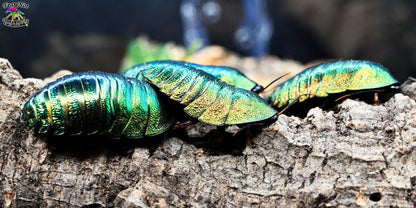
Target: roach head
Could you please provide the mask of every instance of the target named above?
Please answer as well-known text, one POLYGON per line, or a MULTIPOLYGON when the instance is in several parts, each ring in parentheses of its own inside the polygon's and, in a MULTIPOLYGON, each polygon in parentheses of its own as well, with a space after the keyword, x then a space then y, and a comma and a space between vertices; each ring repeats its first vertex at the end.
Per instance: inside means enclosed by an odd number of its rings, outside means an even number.
POLYGON ((264 88, 262 86, 258 85, 257 85, 250 90, 258 94, 259 93, 264 91, 264 88))
POLYGON ((36 118, 34 106, 31 105, 30 102, 28 102, 24 105, 20 119, 21 123, 26 124, 27 124, 31 127, 35 126, 36 122, 36 118))

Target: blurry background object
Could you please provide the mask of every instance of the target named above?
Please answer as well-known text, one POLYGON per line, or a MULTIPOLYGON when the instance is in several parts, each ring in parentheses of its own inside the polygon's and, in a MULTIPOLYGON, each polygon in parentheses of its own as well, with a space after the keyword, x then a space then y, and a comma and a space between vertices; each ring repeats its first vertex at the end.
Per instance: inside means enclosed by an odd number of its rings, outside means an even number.
POLYGON ((280 81, 283 82, 303 70, 304 68, 300 63, 292 60, 283 60, 276 57, 268 56, 263 56, 259 58, 251 57, 242 57, 235 53, 228 51, 222 47, 218 46, 207 46, 197 51, 191 48, 186 49, 182 46, 176 45, 172 43, 165 43, 159 44, 151 41, 145 37, 140 37, 130 42, 126 54, 123 58, 119 73, 121 73, 133 66, 146 62, 158 60, 174 60, 185 61, 207 65, 219 65, 235 67, 236 68, 250 78, 265 86, 276 78, 285 73, 290 72, 291 74, 282 78, 280 81))
MULTIPOLYGON (((15 28, 0 25, 0 56, 7 58, 18 68, 25 77, 43 77, 48 76, 61 69, 68 69, 72 71, 80 71, 97 70, 109 72, 117 72, 130 42, 142 34, 146 35, 149 39, 163 44, 169 42, 179 45, 191 45, 194 49, 206 45, 219 45, 242 56, 259 56, 264 53, 286 59, 293 59, 305 64, 319 60, 340 59, 365 59, 381 63, 392 71, 394 76, 403 81, 409 76, 416 76, 416 30, 414 24, 416 17, 416 2, 383 0, 373 1, 343 0, 320 1, 310 0, 176 0, 169 1, 159 0, 130 1, 126 0, 99 2, 88 0, 60 1, 53 0, 35 1, 23 1, 31 6, 27 9, 20 9, 30 21, 29 27, 15 28), (188 42, 187 28, 199 22, 202 33, 193 37, 205 37, 198 43, 188 42), (194 15, 197 19, 187 19, 182 15, 194 15), (186 3, 198 5, 193 8, 186 3), (255 39, 256 35, 264 39, 255 39)), ((4 9, 1 18, 7 16, 4 9)))
POLYGON ((258 57, 269 53, 269 44, 271 36, 273 32, 272 21, 268 15, 267 4, 266 0, 243 0, 243 21, 241 25, 238 29, 234 34, 234 39, 238 47, 245 51, 249 51, 249 54, 252 56, 258 57))
POLYGON ((243 0, 238 3, 243 5, 239 8, 235 0, 233 5, 226 1, 212 0, 183 0, 180 9, 182 20, 184 36, 184 43, 186 47, 199 43, 203 47, 210 45, 210 37, 216 35, 216 31, 220 29, 221 22, 231 21, 232 26, 229 28, 234 28, 238 26, 234 31, 230 31, 226 28, 221 29, 233 35, 232 39, 236 48, 247 53, 249 55, 258 57, 269 53, 269 43, 273 31, 272 22, 268 14, 267 5, 266 0, 243 0))

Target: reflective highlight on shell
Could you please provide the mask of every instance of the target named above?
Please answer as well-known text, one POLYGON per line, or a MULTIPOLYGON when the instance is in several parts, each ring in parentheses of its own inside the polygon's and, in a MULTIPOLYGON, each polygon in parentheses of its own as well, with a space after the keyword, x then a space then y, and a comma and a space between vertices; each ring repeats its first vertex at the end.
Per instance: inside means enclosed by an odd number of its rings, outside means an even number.
POLYGON ((282 84, 276 88, 270 97, 269 102, 273 107, 280 108, 293 102, 298 98, 300 102, 313 97, 325 97, 330 94, 344 92, 348 90, 359 90, 380 88, 389 86, 398 83, 398 82, 390 73, 386 68, 379 64, 369 61, 364 61, 351 60, 347 61, 340 61, 327 63, 308 68, 282 84))
POLYGON ((140 73, 141 70, 145 70, 153 67, 157 67, 163 64, 171 64, 179 66, 180 65, 189 66, 203 71, 225 82, 230 85, 234 85, 234 86, 248 90, 256 91, 262 91, 263 87, 259 85, 255 82, 247 77, 242 73, 236 69, 231 67, 224 66, 220 66, 202 65, 186 62, 176 61, 153 61, 155 62, 150 62, 135 66, 128 70, 122 75, 139 79, 143 79, 140 73))
POLYGON ((146 135, 150 136, 160 134, 166 131, 172 123, 165 106, 165 103, 161 102, 159 97, 149 84, 145 82, 115 74, 96 72, 88 72, 66 76, 55 81, 49 84, 28 100, 24 106, 21 121, 38 130, 39 133, 49 133, 55 135, 61 135, 65 134, 74 135, 81 135, 102 134, 117 137, 140 138, 146 135))
POLYGON ((234 68, 225 66, 200 65, 192 63, 185 63, 188 65, 212 75, 217 78, 220 79, 230 85, 231 85, 244 89, 253 91, 254 90, 258 91, 262 91, 263 87, 259 85, 255 82, 247 77, 242 73, 238 70, 234 68))

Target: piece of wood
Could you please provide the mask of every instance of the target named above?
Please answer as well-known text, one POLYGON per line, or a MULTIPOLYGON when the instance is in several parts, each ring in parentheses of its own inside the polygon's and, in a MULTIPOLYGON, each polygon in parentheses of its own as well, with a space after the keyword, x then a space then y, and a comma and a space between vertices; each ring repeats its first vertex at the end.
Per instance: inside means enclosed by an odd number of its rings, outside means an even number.
MULTIPOLYGON (((416 106, 415 101, 399 93, 385 103, 376 106, 348 99, 338 106, 337 112, 326 112, 312 106, 306 118, 280 116, 277 122, 269 127, 264 127, 262 132, 252 140, 257 147, 236 148, 241 154, 234 155, 235 151, 215 151, 218 147, 202 138, 186 138, 186 132, 157 137, 138 140, 110 139, 98 136, 92 137, 51 137, 36 134, 19 122, 20 110, 25 101, 47 83, 37 79, 23 79, 7 60, 0 58, 0 188, 1 192, 0 203, 3 207, 79 207, 83 206, 102 207, 251 207, 326 207, 345 206, 349 207, 380 206, 411 207, 415 205, 416 163, 416 106), (279 125, 279 131, 272 131, 271 126, 279 125)), ((187 128, 189 135, 204 134, 210 131, 213 127, 199 124, 187 128)))

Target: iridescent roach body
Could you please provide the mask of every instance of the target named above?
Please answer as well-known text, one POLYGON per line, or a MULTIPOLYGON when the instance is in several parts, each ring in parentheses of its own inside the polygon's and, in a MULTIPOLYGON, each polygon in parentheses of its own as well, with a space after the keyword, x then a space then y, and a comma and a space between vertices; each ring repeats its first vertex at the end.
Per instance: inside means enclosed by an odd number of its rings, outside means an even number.
POLYGON ((228 84, 233 85, 237 87, 255 92, 259 92, 263 91, 263 87, 259 85, 255 82, 247 77, 242 73, 238 70, 234 68, 225 66, 200 65, 192 63, 184 63, 185 64, 201 70, 212 75, 217 78, 220 79, 228 84))
POLYGON ((272 108, 260 97, 256 93, 230 85, 203 71, 181 62, 154 62, 147 64, 147 67, 142 67, 138 69, 146 80, 155 86, 172 99, 179 102, 185 106, 184 111, 189 115, 205 123, 212 124, 220 126, 227 125, 248 123, 261 121, 273 117, 277 112, 272 108))
POLYGON ((237 87, 256 92, 259 92, 263 91, 263 87, 259 85, 255 82, 247 77, 242 73, 236 69, 231 67, 223 66, 219 66, 201 65, 187 62, 175 61, 156 61, 152 62, 146 63, 133 67, 125 72, 123 75, 136 78, 142 79, 140 72, 142 70, 163 64, 169 64, 189 66, 203 71, 219 79, 220 79, 228 84, 233 85, 237 87))
POLYGON ((374 62, 366 61, 348 60, 350 61, 340 61, 327 63, 308 68, 282 84, 276 88, 269 98, 269 103, 276 108, 280 108, 292 103, 298 99, 299 102, 305 101, 306 99, 314 97, 325 97, 332 94, 344 92, 348 90, 361 90, 381 88, 397 84, 398 82, 390 73, 386 68, 374 62))
POLYGON ((55 81, 49 84, 32 97, 29 100, 24 106, 21 121, 38 130, 39 133, 49 133, 55 135, 61 135, 65 134, 74 135, 81 135, 102 134, 117 137, 140 138, 146 135, 150 136, 159 134, 165 132, 172 123, 165 110, 164 103, 159 102, 159 97, 149 84, 145 82, 115 74, 96 72, 88 72, 66 76, 55 81))

